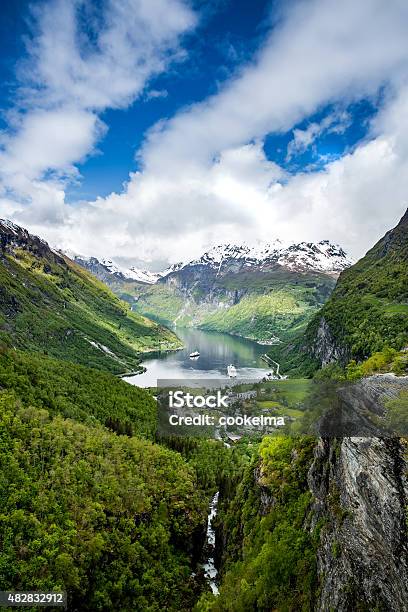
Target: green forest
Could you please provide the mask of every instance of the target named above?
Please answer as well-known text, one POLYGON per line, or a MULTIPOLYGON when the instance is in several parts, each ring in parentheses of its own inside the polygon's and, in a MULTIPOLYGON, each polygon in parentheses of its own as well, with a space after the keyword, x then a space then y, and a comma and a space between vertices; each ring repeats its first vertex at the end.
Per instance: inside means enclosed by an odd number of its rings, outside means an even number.
POLYGON ((191 543, 205 518, 206 501, 198 488, 195 474, 179 454, 139 438, 114 434, 99 424, 88 425, 60 416, 52 417, 47 410, 23 405, 12 393, 2 392, 0 396, 0 542, 0 582, 4 590, 68 590, 70 610, 190 610, 194 591, 190 580, 192 548, 191 543))
POLYGON ((314 439, 305 437, 296 439, 285 437, 265 437, 235 483, 228 479, 221 481, 221 494, 226 500, 221 507, 217 522, 225 544, 222 559, 223 580, 218 598, 208 594, 203 595, 195 608, 197 612, 212 611, 217 612, 258 610, 264 612, 271 610, 312 610, 316 585, 316 553, 318 541, 319 527, 309 533, 304 527, 310 509, 311 499, 306 477, 313 457, 314 439))
MULTIPOLYGON (((325 519, 313 520, 313 498, 307 477, 314 458, 316 439, 307 435, 244 436, 232 446, 217 440, 157 436, 157 404, 154 391, 126 384, 117 374, 138 367, 144 350, 178 347, 179 341, 172 332, 130 311, 128 306, 86 272, 27 236, 19 249, 3 240, 0 262, 0 581, 3 590, 67 590, 69 611, 218 612, 282 612, 313 611, 319 596, 318 550, 325 519), (215 524, 219 595, 212 594, 202 566, 209 502, 219 490, 219 506, 215 524)), ((323 381, 354 381, 378 372, 408 373, 407 318, 406 233, 395 229, 385 244, 381 242, 360 262, 342 274, 330 299, 308 326, 303 317, 316 307, 315 295, 302 286, 291 294, 276 292, 243 301, 225 314, 225 321, 244 329, 255 298, 258 321, 269 326, 268 308, 300 327, 288 334, 286 344, 279 346, 281 367, 292 376, 287 380, 267 383, 265 393, 255 401, 259 409, 290 417, 293 432, 301 432, 305 396, 323 381), (315 348, 317 328, 323 316, 328 323, 333 344, 343 347, 345 358, 322 366, 315 348), (306 377, 293 377, 303 371, 306 377)), ((387 401, 387 426, 405 428, 406 393, 387 401)), ((335 490, 329 501, 334 515, 342 519, 344 513, 335 490)))

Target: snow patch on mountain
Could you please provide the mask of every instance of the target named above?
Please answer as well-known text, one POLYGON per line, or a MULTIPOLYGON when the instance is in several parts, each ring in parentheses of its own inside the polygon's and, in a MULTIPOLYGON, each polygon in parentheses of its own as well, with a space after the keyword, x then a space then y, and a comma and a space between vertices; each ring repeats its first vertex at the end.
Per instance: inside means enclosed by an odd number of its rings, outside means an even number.
POLYGON ((0 219, 0 226, 2 226, 6 229, 9 230, 16 235, 17 235, 23 231, 24 231, 23 228, 22 228, 11 221, 7 219, 0 219))
POLYGON ((217 245, 205 253, 200 258, 190 261, 177 269, 195 266, 206 266, 220 270, 224 262, 229 263, 234 260, 248 267, 255 266, 263 269, 271 265, 276 264, 293 271, 311 271, 331 273, 337 273, 350 266, 353 262, 341 247, 324 240, 316 244, 304 242, 297 244, 293 243, 288 245, 279 240, 255 247, 245 245, 226 244, 217 245))
POLYGON ((170 275, 188 268, 201 267, 216 271, 217 275, 227 272, 231 266, 236 270, 246 269, 251 270, 252 268, 265 271, 269 269, 274 269, 278 266, 294 272, 319 272, 329 274, 337 274, 354 263, 340 246, 331 243, 327 240, 316 243, 301 242, 297 244, 283 243, 280 239, 269 243, 252 246, 245 244, 222 244, 215 246, 196 259, 190 261, 173 264, 161 272, 156 273, 134 267, 126 268, 120 265, 111 259, 98 260, 92 257, 88 258, 77 256, 71 258, 90 269, 97 264, 107 273, 124 280, 128 279, 146 284, 154 284, 170 275))
POLYGON ((304 242, 296 245, 292 245, 280 252, 277 263, 289 269, 296 270, 313 270, 321 272, 330 272, 337 273, 349 267, 354 263, 352 259, 348 257, 344 250, 340 246, 331 244, 328 240, 324 240, 316 244, 304 242))
POLYGON ((120 265, 111 259, 106 258, 99 260, 94 257, 88 257, 76 254, 66 250, 64 251, 59 251, 74 261, 97 275, 102 272, 116 277, 122 280, 132 280, 147 284, 154 284, 162 277, 163 273, 155 273, 135 267, 128 268, 120 265))
POLYGON ((149 284, 153 284, 157 282, 163 275, 159 273, 153 273, 149 271, 140 269, 133 267, 129 268, 131 269, 125 270, 124 275, 128 278, 141 282, 149 284))
POLYGON ((99 262, 112 274, 128 279, 148 284, 153 284, 157 282, 161 278, 162 274, 158 273, 153 273, 149 271, 140 269, 135 267, 126 268, 119 265, 110 259, 104 259, 99 262))

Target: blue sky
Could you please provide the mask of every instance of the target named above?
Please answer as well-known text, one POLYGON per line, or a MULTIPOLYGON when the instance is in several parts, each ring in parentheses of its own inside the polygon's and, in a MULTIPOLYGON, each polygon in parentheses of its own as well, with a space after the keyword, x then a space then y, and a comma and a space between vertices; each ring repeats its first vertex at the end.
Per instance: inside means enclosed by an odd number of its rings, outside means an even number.
MULTIPOLYGON (((159 120, 173 116, 179 109, 204 99, 216 92, 222 83, 234 74, 239 65, 248 61, 262 44, 274 15, 274 4, 266 0, 221 0, 213 2, 193 2, 194 9, 201 11, 200 24, 194 32, 186 36, 185 46, 188 51, 186 59, 166 73, 152 79, 148 84, 145 92, 129 108, 118 110, 107 110, 100 116, 108 128, 106 135, 98 144, 97 150, 78 166, 81 176, 80 183, 71 185, 67 191, 67 201, 108 196, 113 191, 119 191, 131 172, 137 170, 139 166, 136 154, 143 141, 145 132, 159 120), (149 98, 149 90, 163 95, 149 98)), ((268 159, 276 161, 289 172, 310 171, 341 155, 366 136, 370 119, 377 107, 375 100, 361 100, 347 109, 350 114, 349 122, 342 133, 324 132, 314 141, 313 145, 287 160, 287 148, 293 137, 293 129, 281 134, 271 134, 266 137, 264 148, 268 159)), ((5 0, 3 18, 1 43, 2 71, 1 75, 3 110, 13 105, 14 75, 16 64, 24 53, 24 37, 29 34, 30 3, 26 1, 5 0)), ((328 105, 293 127, 304 130, 313 122, 319 122, 333 111, 333 105, 328 105)))
POLYGON ((395 221, 406 205, 405 184, 398 178, 405 162, 405 145, 396 146, 394 113, 405 93, 408 46, 405 40, 408 11, 401 0, 391 0, 387 11, 380 0, 345 1, 341 6, 333 0, 288 1, 244 0, 185 1, 179 0, 2 0, 0 83, 3 170, 1 180, 0 213, 44 235, 55 244, 88 254, 114 256, 131 261, 178 260, 184 252, 195 256, 198 250, 226 240, 265 241, 279 236, 287 241, 332 239, 357 255, 395 221), (367 238, 361 242, 361 227, 365 222, 367 238), (369 179, 381 180, 381 193, 369 179))
MULTIPOLYGON (((147 84, 146 91, 129 108, 118 110, 107 110, 100 116, 110 129, 98 145, 98 151, 78 166, 82 176, 81 185, 72 185, 66 193, 70 202, 82 198, 93 198, 106 195, 121 188, 122 183, 128 179, 129 173, 138 167, 136 153, 143 140, 146 130, 162 118, 171 117, 181 108, 203 99, 216 92, 221 83, 228 78, 239 64, 246 61, 262 43, 273 11, 273 3, 265 0, 221 0, 207 1, 199 0, 191 4, 200 15, 200 21, 196 30, 186 36, 185 44, 188 54, 185 59, 166 73, 154 78, 147 84), (165 97, 149 98, 148 90, 164 93, 165 97)), ((24 37, 30 34, 30 7, 34 4, 26 0, 4 0, 2 7, 1 40, 1 91, 3 111, 13 105, 14 77, 16 64, 24 54, 24 37)))
MULTIPOLYGON (((81 197, 91 198, 100 195, 107 195, 112 191, 120 189, 121 184, 126 181, 130 172, 139 167, 135 155, 142 142, 147 129, 163 118, 169 118, 181 108, 203 99, 216 91, 220 84, 228 77, 238 64, 253 53, 260 43, 265 29, 263 23, 270 11, 270 3, 257 0, 249 3, 244 0, 221 0, 205 11, 201 18, 201 24, 194 33, 187 37, 185 45, 190 52, 185 61, 165 74, 151 80, 147 89, 166 94, 165 97, 149 98, 148 92, 125 111, 107 111, 102 117, 109 127, 109 131, 99 147, 101 154, 96 156, 80 165, 80 170, 84 177, 82 184, 70 194, 70 198, 81 197)), ((196 2, 197 9, 201 6, 206 7, 206 2, 196 2)))

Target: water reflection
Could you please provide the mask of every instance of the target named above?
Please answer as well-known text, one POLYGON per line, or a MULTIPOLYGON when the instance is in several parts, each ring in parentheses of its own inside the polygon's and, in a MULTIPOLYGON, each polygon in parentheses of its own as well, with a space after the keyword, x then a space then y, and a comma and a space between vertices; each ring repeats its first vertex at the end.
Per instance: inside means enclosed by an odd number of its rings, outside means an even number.
POLYGON ((177 328, 176 332, 186 346, 183 350, 166 354, 144 361, 143 365, 148 369, 144 374, 127 378, 127 381, 138 386, 156 386, 158 379, 218 378, 226 376, 228 363, 236 366, 239 379, 261 378, 269 367, 262 361, 261 356, 268 348, 253 341, 229 335, 193 329, 182 329, 177 328), (196 350, 200 352, 200 357, 196 359, 190 359, 189 355, 196 350))

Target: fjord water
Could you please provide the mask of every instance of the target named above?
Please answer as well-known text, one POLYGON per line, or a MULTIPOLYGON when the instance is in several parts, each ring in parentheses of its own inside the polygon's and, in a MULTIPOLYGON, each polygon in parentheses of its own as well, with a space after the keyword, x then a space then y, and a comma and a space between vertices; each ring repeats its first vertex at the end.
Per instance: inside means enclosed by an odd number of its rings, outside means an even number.
POLYGON ((252 379, 261 379, 268 370, 268 365, 260 358, 269 348, 250 340, 231 335, 188 328, 178 328, 174 330, 184 344, 184 348, 179 351, 161 354, 145 360, 142 365, 148 370, 142 374, 126 378, 127 382, 141 387, 156 386, 158 380, 208 378, 218 378, 227 377, 227 364, 234 364, 237 369, 237 378, 252 379), (200 357, 196 359, 190 359, 189 355, 196 350, 200 353, 200 357))

